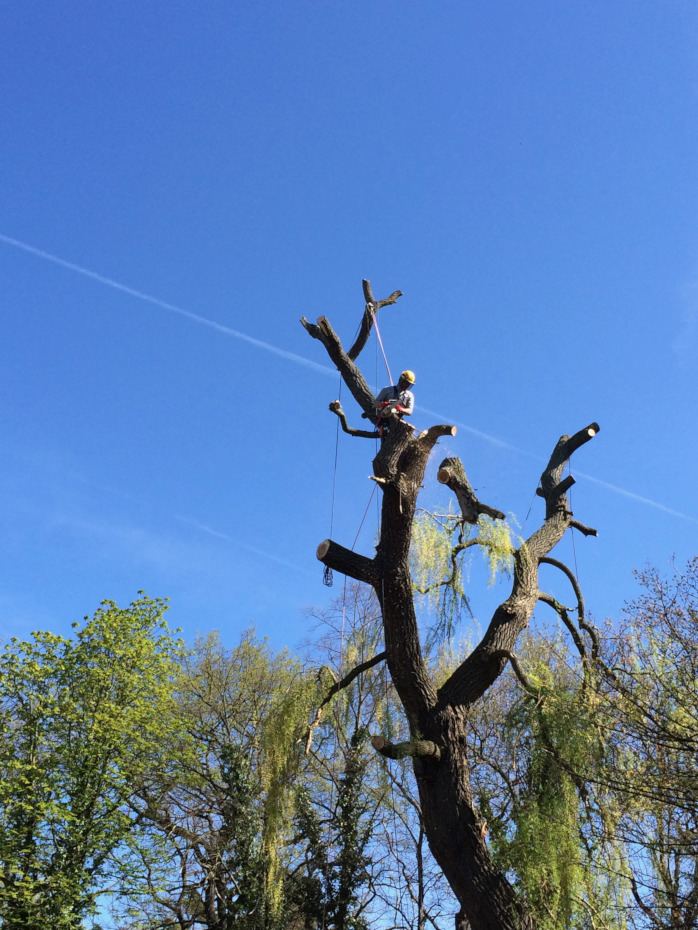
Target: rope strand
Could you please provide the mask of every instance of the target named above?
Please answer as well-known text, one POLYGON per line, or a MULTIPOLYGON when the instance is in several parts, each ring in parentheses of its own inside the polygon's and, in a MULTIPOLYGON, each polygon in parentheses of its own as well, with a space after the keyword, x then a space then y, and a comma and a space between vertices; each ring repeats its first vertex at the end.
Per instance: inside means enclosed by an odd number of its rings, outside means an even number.
POLYGON ((393 380, 387 359, 381 336, 375 311, 371 308, 371 312, 375 328, 377 337, 383 356, 390 383, 393 384, 393 380))

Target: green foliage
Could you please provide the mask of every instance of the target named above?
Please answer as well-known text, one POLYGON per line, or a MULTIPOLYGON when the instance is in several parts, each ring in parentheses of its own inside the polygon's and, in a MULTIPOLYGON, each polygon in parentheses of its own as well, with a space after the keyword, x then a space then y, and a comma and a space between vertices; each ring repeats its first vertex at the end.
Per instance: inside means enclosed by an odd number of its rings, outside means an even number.
POLYGON ((562 690, 554 691, 549 683, 545 700, 526 697, 510 714, 507 723, 520 736, 525 732, 529 750, 525 783, 513 812, 510 836, 499 836, 497 856, 502 866, 513 871, 539 927, 549 930, 572 926, 571 920, 575 907, 574 896, 582 879, 582 865, 579 847, 579 800, 574 782, 566 767, 572 764, 588 738, 582 726, 571 726, 577 695, 562 690))
MULTIPOLYGON (((479 531, 476 540, 477 544, 482 550, 488 562, 490 573, 490 584, 492 585, 501 574, 509 575, 513 567, 513 556, 515 548, 512 538, 512 528, 506 520, 497 520, 481 515, 478 525, 479 531)), ((514 519, 510 514, 510 519, 514 519)))
POLYGON ((601 708, 597 678, 588 670, 586 675, 576 673, 574 660, 559 637, 540 632, 523 636, 518 653, 529 685, 525 689, 513 674, 505 674, 496 684, 483 708, 471 718, 471 744, 476 759, 473 780, 483 816, 488 820, 490 847, 495 863, 507 873, 524 898, 537 927, 548 930, 585 930, 592 927, 616 930, 626 926, 623 908, 628 890, 622 877, 623 845, 611 832, 604 835, 602 819, 608 826, 613 809, 612 799, 599 787, 599 779, 609 761, 600 728, 601 708))
POLYGON ((506 521, 481 516, 477 528, 463 522, 459 515, 450 510, 444 513, 418 512, 413 525, 410 559, 414 590, 423 597, 425 609, 434 619, 428 642, 429 646, 451 639, 464 611, 473 614, 464 588, 469 563, 464 563, 464 555, 468 550, 481 549, 489 565, 491 585, 501 573, 509 573, 512 567, 514 550, 511 528, 506 521))
POLYGON ((113 851, 129 836, 133 823, 128 804, 141 778, 155 767, 159 746, 172 724, 171 680, 181 645, 172 638, 163 617, 166 603, 142 597, 124 610, 106 601, 70 640, 44 632, 35 632, 29 642, 10 641, 0 659, 0 921, 6 930, 20 930, 41 925, 66 930, 81 926, 82 918, 94 910, 96 898, 111 868, 113 851))
POLYGON ((296 840, 303 850, 304 869, 296 878, 292 888, 292 900, 302 918, 305 927, 329 930, 367 930, 368 924, 361 912, 360 897, 362 891, 370 880, 368 847, 374 828, 367 814, 367 779, 368 759, 365 751, 368 733, 361 728, 352 734, 343 761, 343 769, 338 781, 336 797, 332 799, 329 817, 322 818, 307 787, 302 786, 297 793, 296 840))
POLYGON ((168 761, 140 791, 141 841, 127 863, 135 877, 128 892, 128 916, 159 926, 180 918, 192 926, 219 928, 234 924, 242 930, 272 930, 284 924, 287 899, 285 886, 293 804, 293 786, 303 760, 303 740, 311 709, 317 702, 316 678, 285 651, 274 655, 265 642, 257 639, 253 631, 247 631, 234 649, 226 650, 216 632, 199 638, 190 654, 183 661, 176 684, 177 730, 162 748, 168 761))
POLYGON ((241 930, 253 930, 264 925, 265 908, 260 906, 265 896, 266 863, 263 850, 259 841, 262 831, 262 810, 259 804, 259 784, 253 773, 252 762, 242 747, 231 744, 221 748, 220 773, 224 788, 220 830, 226 837, 224 856, 225 869, 229 876, 235 876, 237 894, 229 897, 226 916, 241 930))

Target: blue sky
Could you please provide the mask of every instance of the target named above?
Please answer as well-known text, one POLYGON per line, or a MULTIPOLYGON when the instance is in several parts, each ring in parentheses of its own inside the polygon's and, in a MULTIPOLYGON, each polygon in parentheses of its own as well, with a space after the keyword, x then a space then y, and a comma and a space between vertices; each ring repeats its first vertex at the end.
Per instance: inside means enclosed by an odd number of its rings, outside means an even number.
MULTIPOLYGON (((66 3, 5 4, 0 14, 0 98, 1 106, 0 265, 3 335, 0 345, 1 635, 25 636, 36 627, 62 632, 105 597, 126 604, 139 589, 172 599, 172 619, 187 635, 217 627, 231 643, 252 622, 277 645, 294 645, 310 631, 302 608, 338 594, 323 587, 314 549, 330 530, 336 420, 326 411, 339 386, 331 365, 297 321, 326 313, 348 344, 363 312, 361 278, 371 278, 377 298, 402 289, 399 305, 381 312, 381 330, 393 373, 409 366, 417 372, 415 425, 455 421, 460 431, 436 453, 460 455, 480 497, 534 527, 543 507, 532 493, 556 439, 597 419, 602 431, 573 460, 575 515, 599 529, 599 539, 564 540, 557 554, 575 564, 592 613, 601 621, 634 595, 633 568, 695 556, 698 523, 696 412, 698 397, 698 9, 694 2, 396 2, 196 3, 66 3)), ((372 444, 340 435, 333 537, 351 546, 371 496, 372 444)), ((381 388, 388 378, 373 341, 362 358, 369 380, 381 388)), ((423 494, 428 508, 448 505, 432 466, 423 494)), ((357 545, 370 554, 377 519, 373 502, 357 545)), ((473 604, 483 621, 496 590, 473 604)))

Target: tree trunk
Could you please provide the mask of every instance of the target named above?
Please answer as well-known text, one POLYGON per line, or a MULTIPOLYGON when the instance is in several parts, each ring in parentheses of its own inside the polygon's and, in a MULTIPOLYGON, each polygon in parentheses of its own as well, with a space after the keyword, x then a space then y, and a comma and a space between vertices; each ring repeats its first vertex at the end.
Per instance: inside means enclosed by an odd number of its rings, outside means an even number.
MULTIPOLYGON (((436 688, 423 659, 414 604, 409 555, 413 518, 428 458, 440 436, 456 434, 455 426, 438 425, 418 434, 399 420, 384 437, 373 463, 374 477, 383 491, 381 531, 374 558, 361 556, 328 539, 318 547, 317 557, 327 566, 373 586, 382 610, 387 665, 407 718, 411 740, 389 750, 387 741, 374 737, 374 746, 388 756, 412 754, 427 842, 462 908, 456 918, 456 930, 533 930, 534 924, 513 887, 491 861, 485 837, 486 828, 472 800, 466 737, 467 709, 485 693, 503 671, 522 630, 526 627, 539 597, 538 566, 571 525, 582 526, 573 521, 565 493, 573 479, 562 479, 563 469, 572 452, 598 432, 597 423, 559 441, 541 478, 541 493, 546 503, 546 520, 520 547, 514 556, 514 575, 511 595, 497 609, 480 643, 440 688, 436 688)), ((360 350, 348 355, 324 316, 316 326, 301 320, 310 335, 322 342, 362 411, 374 420, 373 396, 355 362, 360 350)), ((452 489, 463 506, 465 521, 476 522, 482 512, 499 519, 504 515, 476 500, 459 459, 444 460, 438 477, 452 489)))

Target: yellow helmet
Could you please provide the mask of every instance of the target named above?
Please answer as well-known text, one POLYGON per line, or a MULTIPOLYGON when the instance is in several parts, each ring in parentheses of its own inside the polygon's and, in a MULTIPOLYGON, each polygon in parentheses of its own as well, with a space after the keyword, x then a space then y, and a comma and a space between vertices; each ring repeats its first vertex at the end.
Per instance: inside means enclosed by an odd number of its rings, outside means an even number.
POLYGON ((415 373, 411 370, 406 370, 401 373, 400 377, 400 381, 407 381, 410 385, 414 385, 415 381, 415 373))

